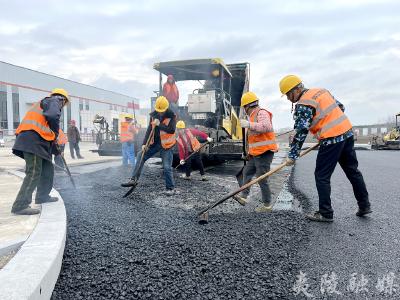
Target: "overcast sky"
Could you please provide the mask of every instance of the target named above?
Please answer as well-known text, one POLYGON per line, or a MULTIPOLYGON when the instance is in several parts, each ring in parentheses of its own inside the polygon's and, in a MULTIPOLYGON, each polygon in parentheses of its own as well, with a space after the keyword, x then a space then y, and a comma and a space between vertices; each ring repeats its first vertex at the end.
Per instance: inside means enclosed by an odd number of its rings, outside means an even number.
MULTIPOLYGON (((238 1, 234 0, 226 1, 132 1, 106 0, 86 1, 71 0, 67 1, 1 1, 2 15, 0 22, 0 60, 133 96, 142 99, 144 104, 158 87, 158 73, 152 69, 154 62, 182 59, 220 57, 227 63, 246 62, 251 63, 251 78, 250 87, 262 100, 262 105, 273 111, 275 128, 292 126, 289 101, 280 97, 278 84, 282 76, 293 73, 302 77, 307 87, 325 87, 346 106, 347 113, 353 124, 358 125, 379 122, 400 111, 400 1, 371 0, 301 1, 238 1)), ((179 86, 182 92, 182 101, 191 86, 179 86)))

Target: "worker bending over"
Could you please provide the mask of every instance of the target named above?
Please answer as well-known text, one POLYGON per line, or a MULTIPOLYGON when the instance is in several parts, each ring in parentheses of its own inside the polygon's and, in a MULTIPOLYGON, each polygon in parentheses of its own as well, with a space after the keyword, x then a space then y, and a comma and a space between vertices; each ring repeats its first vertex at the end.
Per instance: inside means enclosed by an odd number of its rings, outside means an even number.
MULTIPOLYGON (((259 99, 254 92, 246 92, 241 99, 241 107, 243 107, 249 120, 241 119, 240 121, 241 127, 246 129, 246 134, 245 138, 248 151, 247 158, 248 161, 243 170, 243 178, 242 185, 247 184, 254 176, 258 177, 269 171, 274 155, 278 150, 278 146, 276 142, 272 124, 272 113, 265 109, 259 107, 259 99)), ((259 182, 261 190, 263 205, 255 209, 258 212, 268 212, 272 210, 271 199, 271 193, 267 177, 259 182)), ((233 197, 241 204, 245 205, 250 191, 249 189, 244 189, 241 194, 233 197)))
POLYGON ((56 155, 60 154, 56 142, 59 131, 59 126, 62 109, 69 101, 68 94, 64 89, 54 89, 49 97, 47 97, 34 104, 28 111, 16 130, 16 140, 12 150, 14 154, 24 159, 26 163, 25 173, 26 175, 24 179, 11 211, 16 214, 23 215, 31 215, 40 213, 40 210, 31 208, 32 196, 33 191, 37 188, 35 203, 39 204, 58 201, 58 197, 50 197, 49 194, 53 185, 54 170, 52 162, 52 154, 56 155))
POLYGON ((140 175, 145 161, 152 157, 159 152, 162 159, 167 192, 166 190, 166 195, 173 195, 175 186, 174 183, 172 168, 173 156, 173 147, 176 143, 175 131, 176 127, 176 115, 170 110, 168 101, 163 95, 157 98, 155 105, 155 110, 150 115, 150 122, 148 126, 142 146, 142 150, 138 152, 136 159, 139 161, 142 155, 142 152, 145 151, 142 164, 136 163, 131 180, 128 182, 120 185, 124 187, 132 187, 138 185, 138 179, 140 175), (154 136, 151 141, 148 149, 146 149, 146 143, 150 137, 151 129, 155 127, 154 136))
POLYGON ((344 113, 344 106, 338 101, 325 89, 315 88, 309 89, 305 88, 300 78, 295 75, 289 75, 280 80, 280 90, 282 94, 286 96, 289 101, 296 104, 294 115, 295 122, 294 127, 296 133, 290 146, 290 150, 287 159, 287 165, 293 165, 298 157, 303 144, 309 131, 319 140, 320 145, 317 157, 315 172, 315 179, 319 197, 319 210, 305 217, 313 221, 329 222, 333 221, 333 211, 330 197, 331 191, 330 178, 338 162, 342 168, 353 187, 354 194, 357 200, 359 209, 356 215, 363 216, 371 212, 370 204, 367 189, 362 175, 358 168, 358 163, 356 153, 354 149, 354 142, 352 126, 348 118, 344 113))
POLYGON ((196 163, 199 168, 202 182, 208 180, 205 176, 204 168, 199 150, 201 146, 197 138, 205 140, 212 143, 213 139, 203 132, 197 129, 193 128, 187 128, 183 120, 177 122, 176 126, 178 135, 177 140, 178 144, 178 148, 180 160, 180 164, 185 166, 185 174, 181 177, 189 181, 192 169, 192 163, 196 163), (190 156, 189 160, 187 158, 190 156))

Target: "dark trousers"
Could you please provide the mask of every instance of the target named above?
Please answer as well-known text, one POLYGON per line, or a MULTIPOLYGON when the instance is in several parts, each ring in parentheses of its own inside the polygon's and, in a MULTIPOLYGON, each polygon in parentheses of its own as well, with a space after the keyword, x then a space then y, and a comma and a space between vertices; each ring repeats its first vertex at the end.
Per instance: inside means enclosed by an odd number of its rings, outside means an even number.
MULTIPOLYGON (((190 159, 186 161, 185 166, 185 168, 186 176, 190 176, 192 169, 192 165, 193 163, 197 165, 199 169, 201 175, 203 175, 205 174, 203 165, 200 153, 197 152, 197 153, 193 155, 190 159)), ((190 152, 189 156, 191 154, 190 152)))
POLYGON ((320 146, 317 157, 315 173, 315 179, 319 197, 319 211, 324 217, 333 218, 333 210, 331 204, 331 190, 330 179, 338 162, 352 185, 354 194, 360 209, 368 208, 370 205, 368 193, 362 174, 358 169, 358 162, 355 150, 354 149, 354 140, 352 136, 344 141, 335 144, 324 146, 320 146))
POLYGON ((74 151, 74 149, 78 158, 80 158, 81 157, 79 145, 79 142, 69 142, 70 152, 72 158, 75 158, 74 151))
POLYGON ((142 154, 142 150, 137 153, 136 161, 137 161, 134 167, 132 177, 138 180, 141 174, 145 161, 157 154, 159 152, 161 157, 163 166, 166 185, 166 189, 171 190, 175 188, 175 184, 174 181, 172 168, 173 158, 173 148, 167 149, 162 148, 161 144, 154 144, 149 147, 148 151, 144 154, 143 161, 139 163, 141 159, 142 154))
POLYGON ((32 201, 32 194, 36 187, 37 189, 36 196, 36 200, 42 200, 50 198, 49 194, 53 186, 54 170, 52 162, 44 159, 34 154, 30 153, 24 152, 24 159, 26 163, 25 175, 22 185, 14 203, 12 207, 12 212, 16 211, 21 210, 28 207, 32 201))
MULTIPOLYGON (((254 176, 258 177, 270 171, 270 166, 272 162, 274 156, 274 152, 268 151, 258 156, 251 156, 248 161, 243 170, 243 185, 251 181, 254 176)), ((258 182, 261 189, 262 201, 268 206, 271 202, 271 191, 268 182, 268 177, 258 182)), ((249 188, 242 191, 241 195, 246 199, 249 194, 251 190, 249 188)))

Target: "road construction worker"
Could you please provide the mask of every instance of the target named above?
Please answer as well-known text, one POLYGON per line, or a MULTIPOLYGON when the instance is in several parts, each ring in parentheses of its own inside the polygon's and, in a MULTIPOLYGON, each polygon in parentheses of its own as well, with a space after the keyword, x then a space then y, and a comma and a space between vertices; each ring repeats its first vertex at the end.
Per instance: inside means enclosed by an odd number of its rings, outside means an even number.
POLYGON ((318 88, 306 89, 304 85, 299 77, 295 75, 287 75, 280 82, 280 91, 292 104, 296 103, 294 114, 295 123, 293 128, 297 131, 290 146, 290 150, 286 160, 288 165, 293 165, 298 157, 303 144, 309 131, 319 140, 320 145, 316 162, 315 175, 316 185, 319 197, 319 210, 305 217, 313 221, 333 222, 333 212, 330 195, 331 191, 330 178, 338 162, 353 186, 353 190, 359 206, 356 216, 363 216, 371 212, 370 204, 367 189, 362 175, 358 168, 358 163, 356 153, 354 149, 354 142, 352 126, 348 118, 344 113, 344 106, 332 96, 330 92, 325 89, 318 88))
POLYGON ((137 130, 134 123, 133 122, 133 118, 128 116, 126 116, 124 122, 121 122, 121 128, 120 139, 122 146, 122 162, 124 166, 128 166, 129 161, 133 167, 135 165, 134 142, 134 138, 137 132, 137 130))
POLYGON ((49 97, 47 97, 34 104, 28 111, 16 130, 16 140, 12 150, 14 154, 24 159, 26 163, 25 173, 26 175, 24 179, 11 211, 16 214, 25 215, 40 214, 40 210, 29 207, 32 200, 32 192, 37 188, 35 203, 39 204, 58 201, 58 197, 50 197, 49 194, 53 185, 54 170, 52 162, 52 154, 56 155, 60 154, 56 145, 62 108, 69 103, 68 93, 63 89, 56 88, 52 91, 49 97))
POLYGON ((85 158, 81 156, 80 151, 79 144, 80 140, 81 140, 79 131, 77 127, 76 128, 76 124, 75 120, 70 120, 70 122, 69 126, 67 130, 68 141, 69 141, 70 154, 73 159, 75 159, 75 157, 74 150, 78 159, 82 159, 85 158))
POLYGON ((200 172, 202 181, 207 181, 205 174, 200 152, 194 153, 200 149, 201 145, 197 137, 208 142, 212 142, 214 140, 203 132, 197 129, 193 128, 186 128, 185 122, 181 120, 176 123, 177 133, 177 139, 180 162, 180 166, 181 165, 185 166, 185 174, 181 177, 186 180, 190 180, 190 177, 192 169, 191 167, 193 163, 197 164, 200 172), (191 156, 187 161, 187 159, 191 154, 191 156))
POLYGON ((179 91, 176 85, 173 75, 168 75, 167 77, 167 81, 163 86, 163 96, 168 100, 169 104, 169 109, 173 111, 176 114, 178 111, 179 91))
POLYGON ((142 164, 138 163, 135 166, 131 180, 128 182, 120 185, 124 187, 132 187, 138 185, 138 179, 140 175, 145 161, 159 152, 162 159, 166 185, 166 195, 173 195, 175 187, 172 170, 173 154, 173 148, 176 143, 175 131, 176 129, 176 117, 172 110, 169 109, 169 102, 163 95, 157 98, 155 105, 155 110, 150 115, 150 121, 146 132, 141 151, 137 153, 136 161, 140 161, 143 151, 145 151, 142 164), (155 129, 153 138, 151 140, 149 148, 146 150, 146 144, 150 137, 150 135, 153 128, 155 129))
POLYGON ((57 139, 57 144, 59 148, 60 152, 58 155, 55 155, 54 160, 55 165, 60 168, 56 169, 56 171, 62 171, 63 167, 64 169, 64 164, 62 158, 60 157, 64 155, 65 146, 68 142, 67 136, 64 133, 60 127, 59 132, 57 139))
MULTIPOLYGON (((247 158, 248 161, 243 170, 243 176, 242 185, 247 184, 254 176, 258 177, 269 171, 274 155, 278 150, 278 146, 276 141, 272 123, 272 113, 265 109, 259 107, 259 99, 255 93, 251 92, 246 92, 241 99, 241 105, 244 109, 248 118, 239 120, 241 127, 246 129, 246 138, 247 158)), ((267 178, 259 182, 261 190, 263 205, 255 209, 258 212, 268 212, 272 210, 271 193, 267 178)), ((234 196, 234 199, 244 206, 247 202, 247 200, 250 190, 246 189, 239 195, 234 196)))

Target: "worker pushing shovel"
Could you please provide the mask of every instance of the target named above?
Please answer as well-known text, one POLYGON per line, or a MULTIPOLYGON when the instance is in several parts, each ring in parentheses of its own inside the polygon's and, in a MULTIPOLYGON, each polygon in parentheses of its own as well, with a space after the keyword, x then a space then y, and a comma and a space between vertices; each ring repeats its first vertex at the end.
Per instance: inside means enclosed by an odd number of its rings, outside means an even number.
MULTIPOLYGON (((212 209, 238 194, 244 190, 249 188, 253 185, 265 179, 285 167, 290 165, 289 161, 285 161, 284 163, 264 174, 243 185, 238 189, 226 195, 200 212, 198 213, 199 217, 199 224, 208 224, 208 212, 212 209)), ((299 157, 301 157, 307 154, 318 147, 320 144, 315 144, 300 154, 299 157)), ((270 210, 272 210, 274 202, 270 205, 270 210)))
MULTIPOLYGON (((278 151, 278 147, 272 125, 272 113, 265 109, 259 107, 259 99, 255 93, 251 92, 246 92, 241 99, 241 105, 246 113, 248 119, 240 119, 240 126, 245 129, 245 135, 243 138, 245 142, 247 164, 243 167, 243 179, 238 183, 245 185, 255 176, 259 177, 269 171, 274 155, 274 153, 278 151)), ((263 205, 255 209, 258 212, 268 212, 272 210, 271 201, 271 193, 267 179, 259 181, 262 197, 263 205)), ((235 195, 234 199, 241 205, 246 205, 250 189, 243 189, 241 195, 235 195)))
POLYGON ((123 187, 130 187, 130 190, 123 197, 127 197, 136 187, 145 161, 157 154, 159 152, 162 159, 162 163, 164 168, 164 173, 166 185, 166 195, 173 195, 175 192, 175 186, 172 169, 173 155, 173 148, 176 143, 175 131, 176 129, 176 116, 169 108, 169 102, 165 97, 161 96, 157 98, 155 105, 155 110, 150 115, 150 122, 146 132, 144 142, 142 146, 142 150, 138 152, 137 159, 140 163, 136 164, 133 173, 132 177, 128 182, 120 184, 123 187))

